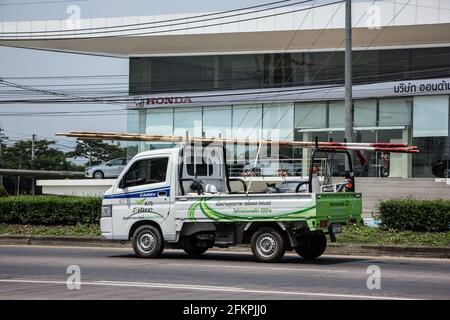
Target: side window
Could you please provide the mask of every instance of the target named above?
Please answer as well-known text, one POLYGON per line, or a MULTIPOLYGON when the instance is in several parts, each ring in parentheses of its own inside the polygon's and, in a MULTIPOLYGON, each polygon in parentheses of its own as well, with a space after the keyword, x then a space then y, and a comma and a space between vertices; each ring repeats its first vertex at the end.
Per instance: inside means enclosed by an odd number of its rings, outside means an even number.
POLYGON ((116 166, 121 165, 123 164, 123 160, 121 159, 116 159, 112 160, 108 163, 111 165, 112 165, 116 166))
POLYGON ((207 176, 211 176, 213 173, 213 165, 211 164, 207 164, 203 162, 202 164, 187 164, 187 171, 190 176, 194 176, 196 175, 205 177, 207 176))
POLYGON ((121 188, 128 187, 149 184, 163 182, 166 180, 166 176, 168 163, 168 158, 167 157, 163 158, 157 158, 140 160, 135 162, 130 168, 123 178, 121 182, 121 188))
POLYGON ((205 177, 213 175, 213 167, 212 163, 206 163, 204 158, 202 156, 201 160, 199 159, 198 158, 196 164, 196 159, 195 159, 193 154, 187 159, 190 161, 187 161, 186 166, 188 175, 193 176, 198 175, 196 176, 201 176, 205 177), (201 163, 197 163, 200 161, 199 160, 201 161, 201 163))

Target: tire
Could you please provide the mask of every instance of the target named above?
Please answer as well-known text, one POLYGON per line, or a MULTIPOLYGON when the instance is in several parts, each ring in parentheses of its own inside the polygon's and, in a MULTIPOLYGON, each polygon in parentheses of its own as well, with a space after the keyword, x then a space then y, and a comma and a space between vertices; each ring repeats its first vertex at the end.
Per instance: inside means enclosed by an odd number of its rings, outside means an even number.
POLYGON ((443 178, 450 178, 450 169, 444 169, 442 175, 443 178))
POLYGON ((162 252, 164 248, 164 244, 162 235, 158 228, 150 225, 144 225, 137 228, 134 233, 132 239, 133 249, 136 255, 141 258, 154 258, 159 256, 162 252))
POLYGON ((93 177, 96 179, 103 179, 104 177, 104 173, 101 171, 96 171, 93 173, 93 177))
POLYGON ((183 248, 184 252, 191 256, 199 256, 205 253, 208 249, 208 247, 198 247, 193 239, 189 237, 185 238, 184 239, 182 245, 182 250, 183 248))
POLYGON ((265 227, 258 230, 254 233, 251 239, 251 246, 253 254, 257 261, 262 262, 276 262, 282 259, 286 250, 286 245, 285 241, 283 237, 278 230, 269 227, 265 227))
POLYGON ((316 232, 310 234, 307 239, 304 239, 295 249, 298 255, 305 259, 313 259, 317 258, 323 254, 326 248, 327 242, 326 235, 321 232, 316 232))

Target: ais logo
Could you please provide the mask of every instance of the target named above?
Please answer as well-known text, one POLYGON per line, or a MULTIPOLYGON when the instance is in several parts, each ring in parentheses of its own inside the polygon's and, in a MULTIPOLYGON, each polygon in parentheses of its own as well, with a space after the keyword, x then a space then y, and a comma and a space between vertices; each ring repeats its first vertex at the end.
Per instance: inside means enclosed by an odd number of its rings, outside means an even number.
POLYGON ((145 199, 146 198, 141 198, 143 199, 139 199, 135 202, 139 205, 151 206, 153 205, 153 201, 145 199))

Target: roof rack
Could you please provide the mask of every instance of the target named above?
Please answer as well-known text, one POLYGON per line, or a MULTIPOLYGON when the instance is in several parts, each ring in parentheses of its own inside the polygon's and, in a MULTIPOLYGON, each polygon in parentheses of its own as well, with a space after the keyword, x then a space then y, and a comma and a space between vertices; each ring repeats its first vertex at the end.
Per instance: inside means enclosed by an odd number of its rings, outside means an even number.
POLYGON ((164 142, 179 143, 196 143, 207 144, 211 143, 232 144, 254 145, 273 144, 303 148, 309 148, 327 150, 344 150, 367 151, 394 153, 419 153, 417 146, 411 146, 407 144, 399 143, 370 143, 328 142, 307 141, 267 140, 230 139, 218 138, 173 136, 163 135, 154 135, 127 133, 107 132, 77 131, 71 131, 67 133, 55 133, 56 136, 61 136, 86 139, 130 141, 164 142))

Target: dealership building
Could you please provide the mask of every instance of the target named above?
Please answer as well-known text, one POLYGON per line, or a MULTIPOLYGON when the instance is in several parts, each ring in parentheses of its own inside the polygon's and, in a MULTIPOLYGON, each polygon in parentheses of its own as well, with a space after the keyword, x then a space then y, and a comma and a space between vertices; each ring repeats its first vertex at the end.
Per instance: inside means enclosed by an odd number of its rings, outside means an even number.
MULTIPOLYGON (((218 13, 213 12, 157 16, 120 17, 103 19, 81 19, 78 23, 76 32, 69 32, 64 21, 32 21, 0 23, 0 45, 124 57, 129 57, 129 96, 127 102, 128 132, 163 135, 218 137, 234 139, 259 139, 301 141, 313 141, 317 136, 320 141, 344 141, 344 25, 345 5, 341 2, 325 5, 331 1, 302 1, 305 3, 287 7, 281 5, 218 13)), ((433 177, 433 163, 449 159, 450 83, 450 1, 374 1, 353 1, 353 138, 355 142, 377 142, 406 143, 419 146, 420 153, 416 155, 392 154, 387 162, 384 154, 365 154, 369 163, 368 177, 433 177)), ((279 150, 278 167, 290 171, 290 175, 303 175, 308 164, 309 151, 286 146, 279 150)), ((229 162, 233 175, 239 175, 257 155, 256 145, 227 145, 229 162)), ((163 147, 161 143, 141 143, 136 144, 139 151, 163 147)))

